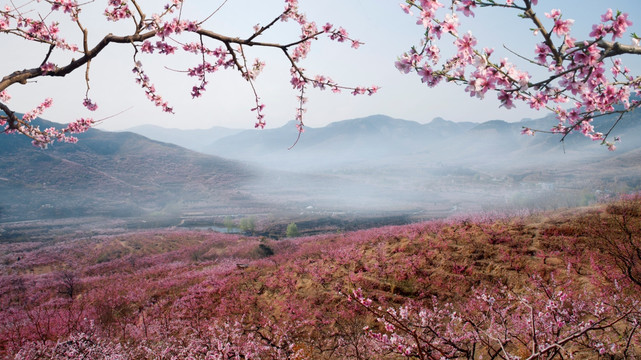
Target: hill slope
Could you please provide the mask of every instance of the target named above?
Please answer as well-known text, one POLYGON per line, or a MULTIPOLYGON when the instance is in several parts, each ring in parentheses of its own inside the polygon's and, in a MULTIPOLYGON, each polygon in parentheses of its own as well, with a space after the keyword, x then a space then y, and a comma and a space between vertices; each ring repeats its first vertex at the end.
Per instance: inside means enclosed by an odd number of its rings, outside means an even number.
MULTIPOLYGON (((232 197, 236 190, 255 176, 251 169, 244 165, 217 157, 199 154, 173 145, 157 142, 132 133, 111 133, 93 129, 80 136, 79 144, 66 144, 56 143, 44 150, 33 147, 25 137, 16 135, 3 136, 0 140, 0 185, 2 213, 3 219, 24 219, 57 216, 104 215, 123 216, 197 208, 202 203, 219 203, 233 208, 232 197)), ((42 127, 53 125, 41 119, 42 127)), ((251 204, 235 204, 240 207, 251 204)))
POLYGON ((190 130, 178 129, 169 129, 158 126, 146 124, 128 129, 126 131, 135 133, 144 136, 148 138, 167 143, 172 143, 191 150, 202 152, 208 145, 217 140, 243 131, 239 129, 232 129, 221 127, 214 127, 207 129, 190 130))

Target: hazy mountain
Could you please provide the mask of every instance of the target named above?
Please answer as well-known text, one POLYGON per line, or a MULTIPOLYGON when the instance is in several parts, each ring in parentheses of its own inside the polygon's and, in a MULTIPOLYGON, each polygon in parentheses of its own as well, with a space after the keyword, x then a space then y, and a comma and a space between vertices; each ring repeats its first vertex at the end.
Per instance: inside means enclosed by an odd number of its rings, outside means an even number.
POLYGON ((239 129, 231 129, 223 127, 214 127, 207 129, 186 130, 182 129, 170 129, 154 125, 146 124, 127 129, 127 131, 135 133, 146 137, 155 140, 168 143, 172 143, 188 149, 201 152, 206 147, 217 140, 244 131, 239 129))
MULTIPOLYGON (((204 203, 233 207, 236 189, 256 176, 250 168, 236 162, 213 156, 199 154, 174 145, 154 141, 132 133, 113 133, 92 129, 79 136, 80 140, 77 144, 55 143, 45 150, 34 147, 24 135, 3 135, 0 141, 0 185, 2 217, 27 219, 36 217, 102 215, 125 216, 154 213, 159 215, 170 212, 179 212, 184 209, 195 208, 204 203)), ((57 125, 39 119, 41 128, 57 125)), ((250 201, 236 202, 236 206, 250 206, 250 201)))
MULTIPOLYGON (((189 130, 165 129, 154 126, 138 127, 136 131, 156 140, 169 142, 208 154, 254 163, 265 168, 300 172, 311 171, 333 171, 347 169, 369 169, 390 166, 395 168, 417 164, 427 165, 446 164, 453 166, 507 168, 538 166, 548 163, 564 164, 578 160, 589 161, 615 156, 637 148, 641 141, 641 124, 638 120, 639 116, 634 114, 625 115, 612 133, 610 139, 622 134, 623 142, 617 144, 617 155, 610 154, 601 146, 579 134, 572 134, 560 142, 561 136, 539 133, 535 137, 521 135, 522 127, 528 127, 540 130, 551 129, 557 122, 553 115, 538 119, 526 119, 520 122, 511 123, 500 120, 493 120, 482 123, 468 122, 453 122, 438 117, 426 124, 378 115, 334 122, 321 128, 307 127, 299 140, 291 150, 298 136, 294 121, 279 128, 263 130, 244 130, 217 128, 206 130, 189 130)), ((597 130, 607 133, 616 120, 615 115, 596 119, 594 124, 597 130)))
POLYGON ((433 150, 436 144, 447 142, 451 137, 468 130, 473 127, 474 123, 458 123, 437 119, 431 123, 422 125, 416 122, 391 118, 383 115, 375 115, 369 117, 335 122, 320 128, 306 127, 299 142, 290 149, 297 137, 297 131, 293 121, 278 129, 245 131, 216 141, 203 150, 207 153, 240 160, 255 162, 267 167, 290 170, 329 169, 373 161, 377 162, 394 161, 400 156, 428 152, 433 150))
MULTIPOLYGON (((560 136, 540 133, 533 137, 521 135, 521 130, 525 126, 537 129, 549 129, 557 123, 553 116, 540 119, 513 123, 497 120, 482 123, 464 122, 453 122, 438 118, 427 124, 391 118, 382 114, 368 117, 335 122, 321 128, 307 128, 296 146, 288 150, 289 146, 296 140, 297 134, 294 124, 290 123, 278 129, 244 131, 218 140, 202 150, 207 153, 233 159, 254 162, 269 168, 303 171, 311 170, 326 171, 341 168, 395 166, 402 164, 429 164, 446 163, 453 165, 480 167, 526 166, 548 162, 562 163, 585 159, 591 160, 609 156, 605 148, 579 134, 572 134, 561 143, 560 136)), ((641 125, 636 114, 628 114, 618 125, 612 135, 623 134, 624 141, 618 145, 618 154, 637 148, 641 142, 641 125)), ((611 116, 594 120, 597 130, 607 132, 616 119, 611 116)))

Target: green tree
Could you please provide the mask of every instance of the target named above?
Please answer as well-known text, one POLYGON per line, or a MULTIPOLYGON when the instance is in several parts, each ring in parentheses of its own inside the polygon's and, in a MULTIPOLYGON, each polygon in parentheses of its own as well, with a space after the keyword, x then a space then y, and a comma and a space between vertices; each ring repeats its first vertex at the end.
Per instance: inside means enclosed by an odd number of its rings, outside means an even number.
POLYGON ((252 235, 255 231, 255 218, 252 216, 249 217, 241 219, 240 224, 239 223, 241 232, 252 233, 252 235))
POLYGON ((286 236, 289 237, 295 237, 299 235, 299 231, 296 223, 292 222, 287 227, 286 232, 286 236))
POLYGON ((227 216, 225 218, 223 223, 226 228, 228 233, 231 233, 232 231, 236 226, 234 222, 231 217, 227 216))

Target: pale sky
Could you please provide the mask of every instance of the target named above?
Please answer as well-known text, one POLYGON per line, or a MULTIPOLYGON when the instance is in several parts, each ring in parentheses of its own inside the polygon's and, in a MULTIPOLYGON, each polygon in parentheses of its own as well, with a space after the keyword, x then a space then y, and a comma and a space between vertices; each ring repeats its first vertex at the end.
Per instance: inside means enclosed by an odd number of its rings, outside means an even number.
MULTIPOLYGON (((469 97, 462 86, 446 85, 431 89, 421 83, 419 76, 402 74, 393 66, 396 58, 418 42, 424 29, 400 9, 398 0, 299 0, 301 10, 320 25, 328 22, 345 27, 351 36, 366 43, 358 50, 325 39, 315 42, 310 57, 302 63, 309 75, 324 74, 345 86, 381 86, 377 95, 355 97, 348 93, 337 94, 310 90, 305 119, 306 126, 321 127, 330 122, 378 114, 426 123, 437 117, 455 121, 485 121, 495 119, 517 121, 525 117, 542 117, 547 113, 531 111, 523 103, 511 110, 500 109, 494 94, 488 94, 484 101, 469 97)), ((42 115, 45 119, 63 123, 82 117, 110 118, 98 126, 103 130, 120 130, 147 123, 173 128, 208 128, 214 126, 253 129, 254 115, 250 110, 254 105, 251 89, 235 70, 227 70, 208 76, 209 86, 203 97, 191 100, 190 90, 197 82, 180 73, 165 68, 184 70, 198 63, 197 56, 142 55, 140 59, 157 90, 175 108, 175 114, 169 116, 150 103, 134 80, 132 46, 113 44, 91 64, 91 97, 99 106, 98 112, 89 112, 81 105, 85 92, 84 69, 64 78, 42 78, 26 85, 14 85, 7 90, 13 99, 7 104, 15 111, 24 112, 36 106, 46 97, 52 97, 55 105, 42 115)), ((530 23, 517 17, 514 11, 477 8, 474 19, 463 18, 461 30, 470 29, 482 46, 495 48, 498 54, 520 65, 518 58, 504 50, 503 45, 526 56, 532 56, 537 38, 529 31, 530 23)), ((294 118, 297 92, 291 89, 288 67, 284 57, 276 50, 250 49, 249 58, 258 57, 268 65, 255 83, 265 107, 268 128, 279 127, 294 118)), ((574 19, 573 36, 586 38, 592 26, 609 7, 628 12, 633 23, 632 31, 641 34, 641 0, 540 0, 537 9, 540 16, 554 8, 561 8, 566 19, 574 19)), ((223 34, 244 37, 252 33, 252 25, 268 23, 284 8, 284 0, 228 0, 225 6, 206 23, 206 27, 223 34)), ((0 74, 4 76, 16 70, 38 66, 48 49, 0 34, 4 50, 0 74)), ((80 19, 88 28, 94 42, 106 33, 124 34, 129 24, 115 25, 101 20, 106 1, 99 0, 88 4, 80 19)), ((183 18, 203 19, 223 1, 199 0, 185 0, 183 18)), ((276 31, 263 40, 287 42, 297 39, 298 33, 292 24, 279 23, 276 31)), ((641 58, 632 56, 624 57, 624 62, 637 76, 641 69, 641 58)), ((148 14, 155 13, 161 3, 157 0, 141 0, 148 14)), ((57 53, 52 59, 62 64, 69 61, 70 53, 57 53)), ((69 30, 77 40, 78 28, 67 25, 63 30, 69 30)), ((196 37, 184 38, 180 41, 196 41, 196 37)), ((623 41, 630 44, 629 35, 623 41)), ((219 46, 209 42, 211 48, 219 46)))

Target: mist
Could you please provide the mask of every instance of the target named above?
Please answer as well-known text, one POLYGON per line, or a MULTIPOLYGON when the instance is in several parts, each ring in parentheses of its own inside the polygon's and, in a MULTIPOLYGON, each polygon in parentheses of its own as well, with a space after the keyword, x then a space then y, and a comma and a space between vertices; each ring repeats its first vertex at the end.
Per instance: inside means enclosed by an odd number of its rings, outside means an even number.
MULTIPOLYGON (((250 185, 251 192, 275 201, 279 200, 302 212, 323 209, 329 212, 380 213, 404 213, 423 218, 446 217, 456 214, 494 210, 513 211, 525 208, 542 210, 588 205, 610 195, 639 189, 638 170, 632 158, 638 157, 639 152, 635 145, 641 137, 641 132, 631 115, 620 125, 626 139, 615 153, 582 136, 574 134, 561 141, 559 136, 540 134, 533 137, 519 134, 522 127, 549 128, 557 121, 552 117, 513 123, 498 120, 481 123, 456 123, 440 119, 424 124, 378 116, 337 122, 322 128, 308 128, 293 149, 287 147, 298 134, 292 124, 274 130, 242 132, 216 141, 200 151, 241 161, 263 170, 260 177, 250 185)), ((605 119, 597 125, 608 128, 612 119, 605 119)))
MULTIPOLYGON (((82 223, 86 229, 128 229, 187 226, 222 226, 224 219, 240 220, 249 216, 256 218, 263 235, 279 237, 289 222, 309 224, 300 227, 302 234, 370 226, 405 223, 491 211, 516 212, 523 209, 544 210, 589 205, 615 194, 641 190, 640 151, 641 129, 636 113, 623 118, 616 130, 626 134, 616 152, 611 152, 581 136, 573 134, 561 142, 558 136, 539 134, 533 137, 520 135, 521 127, 548 128, 556 121, 551 117, 514 123, 496 120, 483 123, 453 122, 438 118, 425 124, 377 115, 359 119, 338 121, 321 128, 307 128, 296 145, 291 147, 298 135, 293 124, 270 130, 244 131, 216 128, 205 131, 214 133, 189 143, 179 133, 172 144, 167 143, 166 132, 147 127, 131 129, 154 140, 130 132, 116 133, 93 130, 81 135, 79 144, 56 144, 45 150, 33 148, 23 137, 8 135, 0 148, 5 160, 0 168, 0 237, 26 233, 39 222, 48 222, 46 233, 76 231, 82 223)), ((597 125, 607 129, 613 120, 605 117, 597 125)), ((40 119, 43 127, 52 125, 40 119)))

